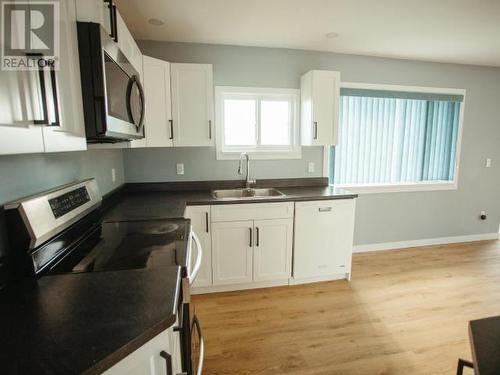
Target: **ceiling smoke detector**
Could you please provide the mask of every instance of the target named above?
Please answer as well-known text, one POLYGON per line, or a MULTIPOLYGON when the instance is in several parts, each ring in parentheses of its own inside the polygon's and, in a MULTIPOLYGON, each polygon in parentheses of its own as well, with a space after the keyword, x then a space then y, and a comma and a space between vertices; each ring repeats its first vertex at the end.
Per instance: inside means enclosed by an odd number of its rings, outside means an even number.
POLYGON ((339 35, 338 33, 334 32, 330 32, 326 34, 325 33, 325 37, 329 39, 337 38, 339 35))
POLYGON ((150 18, 148 21, 148 23, 154 26, 160 26, 164 25, 164 22, 162 20, 155 18, 150 18))

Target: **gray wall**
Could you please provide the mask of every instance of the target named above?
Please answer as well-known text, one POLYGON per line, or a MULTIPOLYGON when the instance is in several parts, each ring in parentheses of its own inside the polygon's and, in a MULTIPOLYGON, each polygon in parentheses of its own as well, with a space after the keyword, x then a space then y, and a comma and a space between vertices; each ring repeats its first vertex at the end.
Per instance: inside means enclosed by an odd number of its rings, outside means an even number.
MULTIPOLYGON (((45 154, 16 155, 12 156, 0 156, 0 205, 10 201, 70 182, 89 177, 96 177, 101 193, 106 193, 123 184, 124 180, 122 150, 90 150, 85 152, 80 152, 45 154), (111 167, 116 169, 116 181, 112 182, 111 173, 111 167)), ((6 244, 5 230, 1 216, 0 218, 0 255, 5 254, 6 244)))
MULTIPOLYGON (((467 88, 463 142, 458 190, 452 191, 374 194, 361 196, 358 201, 355 238, 355 244, 366 244, 498 232, 500 217, 500 69, 494 68, 388 59, 296 50, 142 41, 139 45, 145 54, 174 62, 214 63, 214 81, 216 85, 230 85, 299 88, 300 75, 311 69, 341 70, 343 81, 457 88, 467 88), (488 210, 489 218, 484 223, 477 218, 481 210, 488 210), (493 158, 493 167, 489 169, 484 168, 484 160, 487 156, 493 158)), ((126 181, 171 181, 179 178, 175 173, 175 162, 186 162, 186 174, 183 179, 235 178, 235 162, 215 161, 214 150, 208 148, 194 150, 126 150, 125 159, 126 181)), ((309 159, 316 163, 316 171, 321 172, 321 148, 305 151, 303 160, 292 162, 273 161, 259 162, 256 169, 257 178, 264 177, 308 176, 305 167, 309 159)))

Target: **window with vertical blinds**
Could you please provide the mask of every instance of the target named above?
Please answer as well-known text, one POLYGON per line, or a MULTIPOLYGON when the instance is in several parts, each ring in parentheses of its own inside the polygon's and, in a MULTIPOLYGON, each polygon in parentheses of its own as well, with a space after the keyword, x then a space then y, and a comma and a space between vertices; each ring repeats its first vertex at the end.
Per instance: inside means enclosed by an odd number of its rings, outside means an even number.
POLYGON ((431 181, 454 181, 456 171, 457 144, 463 95, 455 95, 414 92, 406 92, 343 88, 341 92, 340 104, 339 137, 338 145, 332 150, 330 163, 333 182, 338 185, 376 185, 404 183, 415 183, 431 181))

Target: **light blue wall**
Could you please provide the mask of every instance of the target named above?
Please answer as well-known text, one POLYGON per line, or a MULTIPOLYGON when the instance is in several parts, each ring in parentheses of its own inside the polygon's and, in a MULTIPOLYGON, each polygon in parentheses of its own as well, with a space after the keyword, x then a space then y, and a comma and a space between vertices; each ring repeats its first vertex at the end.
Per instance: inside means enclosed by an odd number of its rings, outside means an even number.
POLYGON ((96 177, 101 193, 106 193, 123 184, 124 180, 123 160, 121 150, 91 150, 83 152, 0 156, 0 205, 12 200, 39 192, 60 185, 77 180, 90 177, 96 177), (116 181, 112 182, 111 173, 113 167, 116 171, 116 181))
MULTIPOLYGON (((162 148, 150 149, 129 149, 124 151, 124 162, 126 166, 126 182, 188 181, 205 180, 231 180, 244 178, 237 174, 239 160, 216 160, 215 148, 209 147, 186 147, 167 149, 162 148), (176 163, 184 163, 185 175, 176 175, 176 163)), ((321 177, 323 152, 321 147, 303 147, 301 160, 277 160, 273 161, 263 160, 251 160, 251 177, 258 179, 276 178, 313 177, 321 177), (307 173, 308 164, 311 160, 317 166, 314 173, 307 173)))
MULTIPOLYGON (((429 192, 374 194, 361 196, 358 201, 355 236, 355 244, 367 244, 498 232, 500 215, 500 69, 484 67, 421 62, 295 50, 143 41, 139 44, 145 54, 174 62, 214 63, 214 81, 216 85, 231 85, 294 88, 299 88, 300 76, 309 69, 327 69, 341 71, 343 81, 468 89, 465 108, 465 119, 458 190, 429 192), (488 221, 479 221, 478 216, 481 210, 489 211, 488 221), (493 157, 493 168, 484 168, 485 157, 493 157)), ((215 160, 213 149, 175 150, 129 150, 125 152, 126 180, 171 181, 179 178, 175 175, 174 162, 186 162, 186 179, 234 178, 235 163, 215 160)), ((307 158, 321 164, 321 148, 305 153, 305 160, 289 163, 268 161, 259 163, 256 170, 257 176, 308 176, 305 169, 307 158)), ((316 171, 321 171, 320 165, 316 164, 316 171)))

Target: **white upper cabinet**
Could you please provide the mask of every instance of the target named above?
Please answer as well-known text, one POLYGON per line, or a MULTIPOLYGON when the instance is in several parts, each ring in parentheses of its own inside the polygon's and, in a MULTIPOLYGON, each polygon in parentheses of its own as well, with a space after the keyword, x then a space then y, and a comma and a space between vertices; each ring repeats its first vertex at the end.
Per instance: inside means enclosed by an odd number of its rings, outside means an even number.
POLYGON ((51 73, 51 86, 55 78, 56 88, 52 87, 49 103, 49 120, 52 125, 43 127, 43 133, 45 152, 57 152, 83 150, 87 149, 83 111, 81 85, 78 51, 75 2, 70 0, 60 1, 60 18, 55 22, 59 22, 61 47, 60 52, 59 70, 51 73))
POLYGON ((76 13, 74 1, 65 0, 60 2, 60 10, 58 22, 60 29, 59 70, 52 70, 46 67, 37 71, 0 71, 0 100, 1 104, 0 117, 0 154, 12 154, 69 151, 82 150, 86 149, 85 129, 83 119, 83 115, 76 29, 76 13))
POLYGON ((145 133, 146 147, 172 147, 174 138, 171 109, 170 74, 170 64, 165 61, 150 57, 144 55, 143 60, 144 80, 143 78, 146 102, 145 125, 145 133))
POLYGON ((301 78, 301 145, 335 145, 337 142, 340 89, 340 73, 333 71, 312 70, 305 74, 301 78))
POLYGON ((112 32, 112 23, 111 19, 112 15, 112 11, 110 8, 109 3, 103 0, 76 0, 77 21, 86 22, 92 22, 101 24, 107 31, 111 36, 112 32))
POLYGON ((117 38, 119 47, 122 52, 137 71, 141 72, 143 63, 142 54, 118 10, 116 10, 116 22, 117 38))
POLYGON ((214 140, 215 132, 213 128, 214 123, 213 118, 213 69, 211 64, 181 64, 171 63, 172 105, 172 111, 174 135, 174 146, 210 146, 214 145, 214 140))

